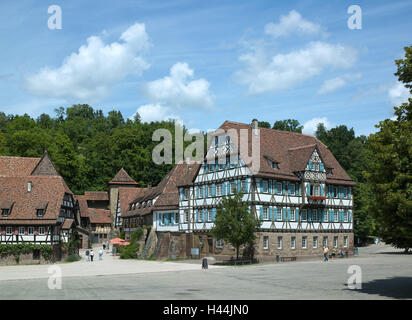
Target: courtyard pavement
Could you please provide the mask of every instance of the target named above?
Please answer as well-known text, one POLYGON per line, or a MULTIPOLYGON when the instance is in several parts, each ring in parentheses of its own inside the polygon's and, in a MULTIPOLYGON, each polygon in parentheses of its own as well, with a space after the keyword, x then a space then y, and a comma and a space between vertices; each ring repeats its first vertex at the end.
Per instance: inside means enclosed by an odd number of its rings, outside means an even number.
POLYGON ((179 300, 183 299, 204 300, 202 299, 225 300, 256 299, 260 300, 319 299, 323 300, 336 299, 360 300, 371 299, 412 299, 412 254, 406 255, 397 250, 383 244, 379 244, 364 248, 360 248, 358 257, 331 260, 325 263, 320 258, 316 260, 279 263, 268 263, 249 266, 229 267, 209 266, 209 270, 201 270, 200 263, 168 262, 129 260, 119 260, 107 254, 102 261, 88 262, 82 261, 57 265, 62 269, 62 288, 53 290, 48 289, 47 266, 0 266, 0 299, 140 299, 144 300, 167 299, 179 300), (358 265, 361 271, 362 289, 350 289, 347 284, 349 276, 348 267, 358 265))

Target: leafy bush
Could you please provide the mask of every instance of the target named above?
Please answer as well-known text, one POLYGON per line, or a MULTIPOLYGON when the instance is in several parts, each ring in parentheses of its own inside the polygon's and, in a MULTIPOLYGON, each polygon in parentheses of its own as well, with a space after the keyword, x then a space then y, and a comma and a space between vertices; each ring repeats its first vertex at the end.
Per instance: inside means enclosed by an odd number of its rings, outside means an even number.
POLYGON ((3 256, 14 255, 17 263, 18 263, 20 258, 20 254, 28 254, 34 251, 35 250, 39 250, 41 254, 45 260, 50 260, 52 255, 52 247, 49 245, 43 245, 27 243, 21 243, 17 244, 0 244, 0 256, 5 257, 3 256))
POLYGON ((124 247, 120 250, 120 259, 133 259, 137 258, 137 253, 139 250, 140 245, 138 243, 134 243, 124 247))
POLYGON ((143 229, 139 228, 138 228, 134 231, 133 232, 130 237, 130 242, 131 244, 135 243, 141 239, 143 235, 143 229))

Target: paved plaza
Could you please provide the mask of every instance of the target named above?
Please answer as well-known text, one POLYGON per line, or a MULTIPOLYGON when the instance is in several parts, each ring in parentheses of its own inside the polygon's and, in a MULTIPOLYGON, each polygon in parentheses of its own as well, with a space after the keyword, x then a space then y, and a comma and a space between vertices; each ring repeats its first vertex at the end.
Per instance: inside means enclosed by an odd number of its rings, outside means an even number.
POLYGON ((129 260, 120 260, 108 254, 104 255, 103 261, 66 263, 58 264, 62 272, 62 288, 53 290, 48 289, 48 265, 14 266, 0 266, 0 299, 182 299, 272 299, 276 300, 291 299, 412 299, 412 254, 406 255, 388 246, 379 244, 364 248, 360 248, 358 257, 331 260, 325 264, 320 258, 316 260, 279 263, 272 263, 234 267, 209 266, 209 270, 201 270, 200 263, 129 260), (352 265, 360 266, 362 273, 362 288, 357 290, 349 289, 347 283, 349 276, 347 268, 352 265))

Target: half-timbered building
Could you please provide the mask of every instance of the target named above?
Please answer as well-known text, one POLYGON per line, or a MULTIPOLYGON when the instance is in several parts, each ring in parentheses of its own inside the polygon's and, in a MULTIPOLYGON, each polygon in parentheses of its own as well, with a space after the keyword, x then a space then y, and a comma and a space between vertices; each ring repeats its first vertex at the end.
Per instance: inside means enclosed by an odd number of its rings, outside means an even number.
POLYGON ((8 157, 0 157, 0 243, 8 243, 12 244, 26 242, 53 245, 69 241, 73 229, 76 225, 73 194, 53 165, 46 151, 42 158, 8 157))
POLYGON ((200 248, 202 254, 232 255, 235 249, 221 240, 212 238, 209 230, 213 227, 218 204, 221 198, 241 190, 244 194, 244 200, 249 201, 251 209, 262 222, 256 239, 255 254, 262 259, 272 259, 275 255, 304 257, 322 254, 324 245, 351 254, 353 249, 353 192, 354 182, 343 169, 327 147, 313 136, 298 133, 262 128, 258 128, 256 119, 250 124, 245 124, 225 121, 211 141, 204 161, 197 169, 192 179, 188 176, 185 183, 178 183, 179 191, 178 211, 173 210, 173 218, 164 218, 161 214, 154 216, 153 225, 160 232, 173 232, 178 231, 189 235, 186 251, 189 247, 200 248), (254 140, 259 142, 258 163, 257 170, 238 153, 242 147, 231 138, 229 131, 236 132, 241 136, 240 131, 246 132, 248 150, 251 154, 253 147, 250 143, 254 140))

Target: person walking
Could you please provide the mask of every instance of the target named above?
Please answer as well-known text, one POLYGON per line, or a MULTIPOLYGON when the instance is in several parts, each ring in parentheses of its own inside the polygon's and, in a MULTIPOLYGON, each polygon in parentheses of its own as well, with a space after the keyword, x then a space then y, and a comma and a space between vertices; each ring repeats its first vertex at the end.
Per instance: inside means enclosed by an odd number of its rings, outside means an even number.
POLYGON ((206 257, 205 256, 202 260, 202 269, 208 269, 208 262, 206 257))
POLYGON ((106 246, 106 243, 104 241, 102 245, 103 246, 103 250, 105 250, 106 246))
POLYGON ((99 260, 102 261, 103 251, 101 248, 99 251, 99 260))
POLYGON ((85 256, 87 261, 91 260, 90 259, 89 255, 89 251, 88 248, 85 252, 85 256))
POLYGON ((329 248, 326 246, 325 246, 323 251, 324 255, 324 262, 327 262, 328 260, 328 256, 329 248))
POLYGON ((94 253, 93 249, 91 249, 90 253, 90 257, 92 263, 93 261, 94 253))

